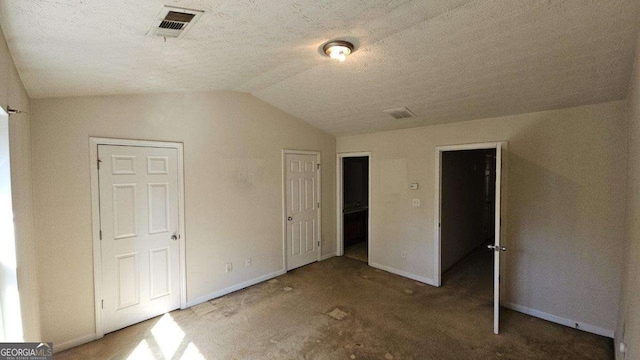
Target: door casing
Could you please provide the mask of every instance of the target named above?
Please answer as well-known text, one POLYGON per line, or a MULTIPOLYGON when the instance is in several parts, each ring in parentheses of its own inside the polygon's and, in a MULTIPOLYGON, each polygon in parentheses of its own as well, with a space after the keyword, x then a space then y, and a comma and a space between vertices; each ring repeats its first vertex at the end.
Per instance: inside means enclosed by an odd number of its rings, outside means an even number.
MULTIPOLYGON (((496 176, 496 201, 495 208, 496 212, 495 219, 496 239, 499 239, 501 246, 505 247, 507 243, 506 235, 506 157, 505 155, 508 148, 508 142, 504 141, 502 142, 478 143, 440 146, 436 147, 435 156, 435 192, 434 227, 435 231, 434 252, 434 282, 437 287, 441 286, 441 218, 442 153, 446 151, 475 150, 496 149, 496 162, 501 161, 501 176, 496 176)), ((506 257, 501 257, 497 271, 498 275, 497 281, 494 275, 494 290, 496 283, 500 283, 506 264, 506 257)), ((494 331, 497 335, 499 326, 497 319, 499 318, 498 310, 494 310, 494 331)), ((496 295, 501 301, 504 297, 504 286, 499 286, 499 294, 494 293, 494 299, 496 295)), ((494 306, 494 309, 498 309, 499 307, 494 306)))
POLYGON ((92 215, 94 276, 95 326, 96 338, 102 338, 104 334, 102 323, 102 271, 102 259, 100 239, 100 218, 99 195, 98 150, 98 145, 130 146, 141 147, 172 148, 178 150, 178 227, 181 235, 179 239, 180 259, 179 269, 180 289, 180 309, 186 308, 186 241, 184 199, 184 175, 183 152, 183 143, 106 138, 90 137, 90 158, 92 206, 92 215))

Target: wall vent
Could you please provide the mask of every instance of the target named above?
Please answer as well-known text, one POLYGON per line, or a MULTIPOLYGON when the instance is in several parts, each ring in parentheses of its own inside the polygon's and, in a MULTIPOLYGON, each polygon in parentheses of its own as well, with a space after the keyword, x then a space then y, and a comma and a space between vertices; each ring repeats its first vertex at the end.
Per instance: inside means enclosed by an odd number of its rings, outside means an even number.
POLYGON ((395 119, 403 119, 416 117, 416 116, 412 111, 405 107, 401 107, 403 108, 399 108, 384 110, 384 114, 385 113, 391 116, 395 119))
POLYGON ((203 13, 203 11, 179 8, 168 6, 164 6, 154 21, 147 35, 150 36, 156 36, 178 38, 184 36, 187 31, 198 19, 203 13))

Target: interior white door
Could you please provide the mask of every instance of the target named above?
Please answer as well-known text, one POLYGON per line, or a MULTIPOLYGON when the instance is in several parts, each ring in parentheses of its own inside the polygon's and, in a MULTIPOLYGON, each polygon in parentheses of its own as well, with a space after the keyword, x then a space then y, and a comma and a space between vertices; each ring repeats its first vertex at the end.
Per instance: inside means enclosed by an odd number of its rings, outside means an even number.
POLYGON ((319 219, 318 169, 317 154, 285 154, 286 186, 285 192, 286 218, 286 251, 287 257, 286 262, 288 270, 303 266, 318 260, 320 248, 319 219))
POLYGON ((506 248, 501 246, 501 211, 502 167, 502 149, 500 143, 496 148, 496 156, 495 207, 495 242, 493 246, 494 254, 494 333, 499 334, 500 302, 500 261, 502 252, 506 251, 506 248))
POLYGON ((178 308, 180 304, 178 218, 178 149, 129 146, 98 145, 99 170, 102 286, 103 299, 102 308, 103 332, 108 333, 178 308))

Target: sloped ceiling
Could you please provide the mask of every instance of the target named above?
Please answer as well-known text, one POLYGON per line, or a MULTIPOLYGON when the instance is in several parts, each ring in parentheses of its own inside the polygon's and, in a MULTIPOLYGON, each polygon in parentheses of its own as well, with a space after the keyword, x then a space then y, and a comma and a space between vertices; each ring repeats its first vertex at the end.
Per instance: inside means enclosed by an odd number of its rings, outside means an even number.
POLYGON ((625 98, 630 77, 639 3, 634 0, 323 0, 108 0, 1 0, 0 22, 24 84, 32 98, 177 91, 230 90, 248 92, 332 134, 343 135, 435 124, 573 106, 625 98), (182 40, 145 36, 163 4, 202 10, 206 12, 182 40), (358 48, 344 63, 337 63, 319 54, 322 43, 335 38, 351 40, 358 48), (414 119, 395 120, 381 111, 405 105, 419 116, 414 119))

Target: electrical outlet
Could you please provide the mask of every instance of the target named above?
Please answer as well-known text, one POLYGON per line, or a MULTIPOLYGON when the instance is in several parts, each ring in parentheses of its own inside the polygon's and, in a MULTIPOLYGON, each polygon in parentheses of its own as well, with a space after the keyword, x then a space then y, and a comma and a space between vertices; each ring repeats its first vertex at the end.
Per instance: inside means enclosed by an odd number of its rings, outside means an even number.
POLYGON ((401 252, 401 257, 402 259, 406 259, 406 252, 404 251, 401 252))
POLYGON ((421 206, 420 205, 420 199, 413 199, 412 202, 412 206, 417 207, 421 206))
POLYGON ((250 267, 252 264, 252 260, 251 258, 247 258, 246 261, 246 267, 250 267))
POLYGON ((232 263, 226 263, 225 266, 225 273, 228 273, 232 271, 232 263))

